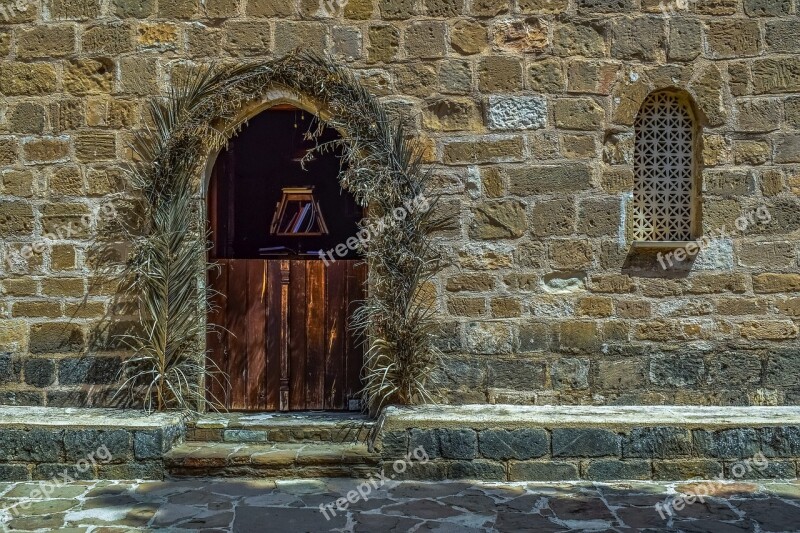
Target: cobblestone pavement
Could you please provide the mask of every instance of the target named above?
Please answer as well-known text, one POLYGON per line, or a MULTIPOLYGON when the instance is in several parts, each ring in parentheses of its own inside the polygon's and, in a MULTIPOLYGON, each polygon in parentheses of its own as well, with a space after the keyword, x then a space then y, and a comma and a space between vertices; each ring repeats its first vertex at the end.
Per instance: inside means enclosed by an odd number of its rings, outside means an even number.
POLYGON ((390 482, 335 516, 327 520, 319 509, 359 487, 360 481, 347 479, 280 481, 227 479, 215 480, 196 479, 160 482, 111 481, 77 482, 43 489, 51 492, 48 498, 34 492, 41 489, 38 483, 0 483, 1 517, 5 530, 25 530, 95 532, 187 530, 253 532, 267 531, 304 532, 340 531, 365 532, 427 531, 448 532, 509 531, 614 531, 759 532, 800 531, 800 481, 753 483, 662 483, 640 482, 604 484, 596 483, 536 483, 390 482), (658 502, 669 502, 681 494, 710 492, 711 496, 685 506, 664 521, 654 506, 658 502))

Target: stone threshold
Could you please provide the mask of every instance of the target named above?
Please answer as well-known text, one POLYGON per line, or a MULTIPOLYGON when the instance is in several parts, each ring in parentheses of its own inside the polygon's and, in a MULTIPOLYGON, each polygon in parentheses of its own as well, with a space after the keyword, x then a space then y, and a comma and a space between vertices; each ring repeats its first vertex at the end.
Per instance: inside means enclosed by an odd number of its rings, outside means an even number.
POLYGON ((469 427, 475 429, 502 427, 507 429, 536 427, 547 428, 597 428, 624 429, 642 427, 663 426, 712 430, 749 427, 800 426, 800 406, 686 406, 682 405, 606 406, 571 405, 566 406, 475 405, 432 405, 412 407, 387 407, 378 421, 382 431, 414 427, 457 428, 469 427))

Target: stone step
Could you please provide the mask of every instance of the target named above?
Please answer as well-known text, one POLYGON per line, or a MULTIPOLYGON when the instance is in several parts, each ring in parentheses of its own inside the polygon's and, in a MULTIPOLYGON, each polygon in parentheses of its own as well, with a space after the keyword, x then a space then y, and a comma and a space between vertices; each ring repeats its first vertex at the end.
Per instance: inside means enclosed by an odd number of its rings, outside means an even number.
POLYGON ((187 440, 202 442, 261 443, 361 443, 366 442, 374 425, 374 421, 359 413, 313 412, 294 412, 290 413, 240 413, 206 414, 187 426, 187 440))
POLYGON ((366 444, 304 443, 244 443, 222 442, 196 442, 189 441, 175 447, 164 455, 164 465, 169 475, 176 477, 269 477, 276 478, 365 477, 377 471, 380 458, 377 454, 370 452, 366 444))

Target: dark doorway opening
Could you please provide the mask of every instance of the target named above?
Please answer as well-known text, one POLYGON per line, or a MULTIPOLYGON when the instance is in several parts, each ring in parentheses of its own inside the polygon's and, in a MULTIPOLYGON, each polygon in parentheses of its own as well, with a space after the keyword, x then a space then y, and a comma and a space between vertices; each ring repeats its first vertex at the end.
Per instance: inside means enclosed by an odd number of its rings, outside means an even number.
POLYGON ((213 246, 209 258, 220 266, 209 277, 209 285, 217 292, 209 312, 209 322, 221 327, 208 336, 209 359, 230 377, 230 387, 210 378, 207 393, 223 403, 228 410, 343 410, 359 408, 357 396, 361 386, 360 375, 363 362, 363 346, 349 326, 351 316, 364 296, 366 267, 352 250, 342 259, 322 261, 319 252, 332 249, 356 235, 363 212, 352 196, 339 186, 341 150, 333 149, 318 153, 303 167, 300 160, 317 142, 324 143, 340 138, 337 131, 326 127, 317 141, 306 138, 314 116, 288 105, 269 109, 254 117, 218 156, 209 184, 208 209, 213 246))

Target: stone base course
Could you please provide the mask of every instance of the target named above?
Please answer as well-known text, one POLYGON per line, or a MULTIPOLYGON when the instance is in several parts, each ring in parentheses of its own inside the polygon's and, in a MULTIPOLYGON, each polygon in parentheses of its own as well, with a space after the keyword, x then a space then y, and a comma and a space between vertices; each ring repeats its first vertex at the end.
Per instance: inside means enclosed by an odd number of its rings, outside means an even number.
POLYGON ((738 408, 662 406, 630 407, 535 407, 470 405, 466 406, 429 406, 413 408, 387 408, 379 424, 382 429, 374 446, 384 461, 384 469, 419 449, 424 450, 430 461, 413 463, 399 476, 405 479, 476 479, 497 481, 616 480, 678 480, 715 477, 721 474, 730 479, 797 478, 800 452, 800 409, 794 407, 738 408))
POLYGON ((7 481, 65 479, 64 475, 74 479, 162 479, 164 475, 162 455, 183 438, 185 433, 185 417, 175 413, 146 415, 138 411, 106 409, 51 408, 35 407, 0 407, 0 480, 7 481))

